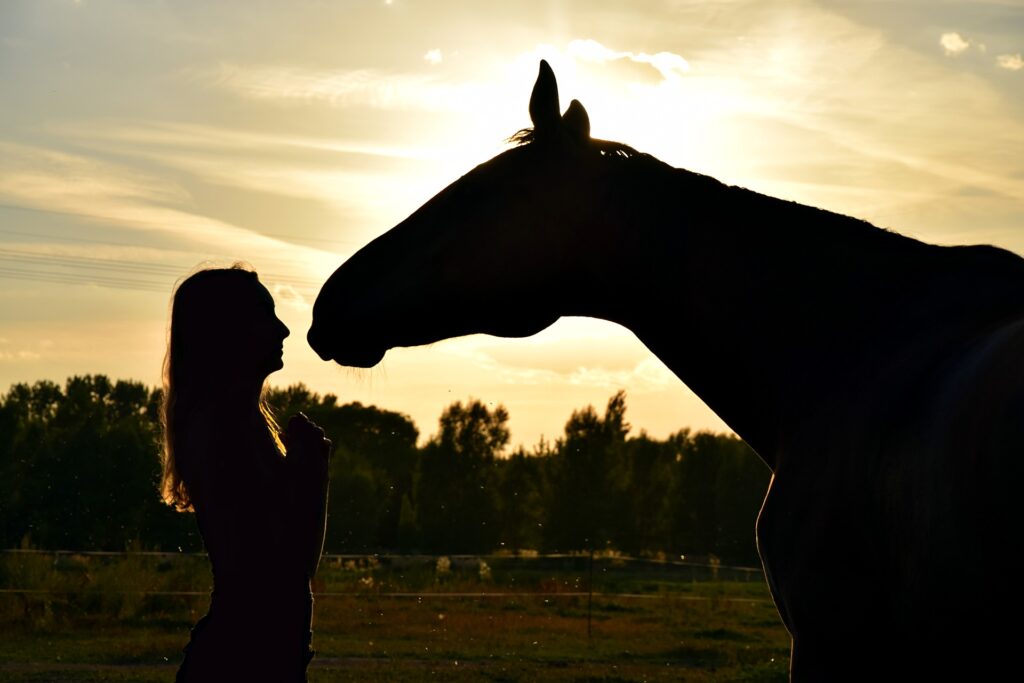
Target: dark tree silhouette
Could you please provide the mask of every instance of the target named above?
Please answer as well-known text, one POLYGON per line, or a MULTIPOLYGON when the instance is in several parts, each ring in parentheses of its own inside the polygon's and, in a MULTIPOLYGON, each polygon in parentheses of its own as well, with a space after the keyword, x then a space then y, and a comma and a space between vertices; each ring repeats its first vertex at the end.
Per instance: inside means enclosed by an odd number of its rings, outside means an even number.
POLYGON ((441 415, 438 434, 427 444, 422 454, 417 501, 417 518, 420 524, 423 545, 426 549, 453 552, 481 552, 494 548, 499 537, 494 465, 495 460, 509 442, 508 411, 500 405, 491 410, 478 400, 471 400, 464 405, 460 402, 453 403, 441 415))
MULTIPOLYGON (((328 552, 406 551, 429 550, 441 553, 532 549, 587 550, 592 536, 598 548, 611 547, 633 554, 714 554, 733 562, 754 562, 757 554, 750 530, 769 472, 746 445, 734 437, 682 431, 661 442, 644 434, 628 439, 625 395, 613 395, 603 417, 589 407, 574 412, 561 439, 502 457, 508 442, 508 411, 472 401, 445 408, 437 434, 420 450, 416 445, 418 430, 407 416, 357 403, 339 404, 335 395, 318 395, 300 384, 268 391, 268 399, 279 415, 302 411, 323 427, 335 445, 326 547, 328 552)), ((69 378, 64 387, 48 381, 13 385, 0 401, 0 529, 4 548, 27 544, 48 548, 121 550, 129 548, 202 550, 192 516, 173 512, 156 494, 159 391, 131 381, 111 381, 101 375, 69 378)))
POLYGON ((502 548, 516 552, 524 548, 535 549, 541 546, 542 532, 545 459, 550 457, 542 441, 539 453, 529 454, 520 448, 504 460, 498 461, 496 499, 498 510, 498 532, 499 544, 502 548))
POLYGON ((621 497, 615 475, 624 452, 626 436, 630 428, 625 422, 625 393, 620 391, 610 399, 602 419, 591 406, 574 412, 566 425, 564 439, 558 444, 556 460, 553 464, 545 542, 549 548, 561 550, 583 550, 611 546, 615 504, 621 497))

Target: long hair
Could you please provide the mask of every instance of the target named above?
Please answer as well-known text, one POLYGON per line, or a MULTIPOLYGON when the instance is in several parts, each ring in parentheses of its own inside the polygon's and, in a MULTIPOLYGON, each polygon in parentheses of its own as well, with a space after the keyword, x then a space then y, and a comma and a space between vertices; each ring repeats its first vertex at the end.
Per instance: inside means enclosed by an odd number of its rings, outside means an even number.
MULTIPOLYGON (((172 295, 166 352, 163 364, 163 402, 161 408, 162 434, 162 471, 160 494, 163 501, 179 511, 193 511, 199 455, 184 446, 182 436, 187 432, 195 417, 203 411, 224 408, 219 402, 230 391, 224 369, 231 367, 232 348, 239 342, 232 328, 237 319, 232 314, 241 296, 247 296, 258 283, 257 273, 247 264, 238 262, 229 267, 200 269, 181 280, 172 295)), ((279 427, 266 401, 264 388, 259 400, 259 408, 277 449, 283 453, 279 427)))

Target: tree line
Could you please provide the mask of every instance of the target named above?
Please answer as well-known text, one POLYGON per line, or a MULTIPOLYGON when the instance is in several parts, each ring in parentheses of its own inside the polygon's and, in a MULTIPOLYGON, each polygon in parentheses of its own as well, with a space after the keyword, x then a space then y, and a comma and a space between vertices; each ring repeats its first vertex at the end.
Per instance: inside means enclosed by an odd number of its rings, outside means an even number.
MULTIPOLYGON (((302 385, 269 389, 268 401, 282 419, 300 410, 324 428, 334 445, 326 552, 365 552, 488 553, 496 550, 562 552, 614 549, 630 554, 713 556, 730 563, 757 563, 753 524, 771 473, 752 451, 737 437, 683 429, 662 440, 631 434, 623 391, 611 396, 602 414, 591 406, 572 412, 559 439, 510 450, 507 409, 473 400, 451 403, 441 414, 436 434, 418 447, 419 428, 406 415, 356 403, 340 404, 336 396, 315 394, 302 385)), ((0 547, 117 550, 128 548, 197 551, 203 547, 192 515, 175 512, 158 500, 160 391, 133 381, 112 381, 101 375, 71 377, 63 387, 48 381, 14 385, 0 400, 0 547)))

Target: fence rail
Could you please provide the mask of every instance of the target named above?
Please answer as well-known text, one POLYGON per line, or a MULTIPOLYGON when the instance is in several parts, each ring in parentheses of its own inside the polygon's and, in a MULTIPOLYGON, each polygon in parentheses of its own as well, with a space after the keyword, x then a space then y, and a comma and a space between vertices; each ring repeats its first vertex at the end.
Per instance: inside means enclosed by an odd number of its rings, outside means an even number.
MULTIPOLYGON (((439 600, 464 599, 542 599, 546 601, 573 598, 608 598, 632 600, 665 599, 668 594, 661 592, 642 593, 628 590, 631 586, 604 582, 626 575, 632 577, 641 576, 657 581, 687 582, 730 581, 751 582, 763 580, 761 568, 662 558, 641 558, 607 554, 594 556, 566 553, 544 555, 529 553, 480 555, 324 554, 318 579, 328 571, 370 576, 379 569, 399 576, 411 569, 435 571, 443 564, 446 572, 466 576, 484 568, 512 572, 525 572, 534 577, 549 577, 546 583, 537 581, 516 591, 510 585, 482 583, 479 591, 465 591, 466 583, 455 584, 447 591, 442 584, 427 590, 402 590, 402 584, 370 582, 366 587, 350 579, 334 584, 334 590, 327 590, 332 582, 314 581, 313 594, 318 599, 353 598, 439 600), (580 577, 572 584, 566 577, 580 577)), ((194 581, 190 590, 167 590, 157 582, 131 589, 113 586, 103 580, 97 584, 87 577, 94 567, 94 557, 102 568, 119 559, 148 558, 157 561, 152 568, 167 567, 180 560, 205 565, 207 554, 192 552, 63 550, 20 549, 0 549, 0 559, 8 557, 8 571, 20 564, 16 558, 53 558, 41 565, 53 581, 19 578, 17 571, 0 572, 0 596, 21 596, 25 599, 55 597, 60 600, 76 600, 83 595, 185 598, 189 600, 208 598, 211 590, 197 590, 194 581), (3 585, 8 580, 22 585, 3 585)), ((684 601, 703 602, 710 600, 707 596, 689 596, 671 592, 672 598, 684 601)), ((734 602, 764 603, 759 599, 733 598, 734 602)))
MULTIPOLYGON (((475 560, 536 562, 556 560, 586 561, 590 555, 583 553, 555 553, 543 554, 535 553, 513 554, 442 554, 438 555, 374 553, 366 554, 345 554, 325 553, 320 560, 326 562, 366 561, 389 562, 433 562, 445 556, 452 562, 470 562, 475 560)), ((128 550, 120 551, 26 549, 24 548, 0 549, 0 554, 9 554, 98 557, 127 557, 131 556, 169 558, 195 557, 206 558, 205 552, 139 551, 128 550)), ((656 558, 635 557, 616 554, 595 554, 594 559, 599 562, 634 563, 668 567, 690 567, 762 574, 762 568, 718 563, 656 558)))

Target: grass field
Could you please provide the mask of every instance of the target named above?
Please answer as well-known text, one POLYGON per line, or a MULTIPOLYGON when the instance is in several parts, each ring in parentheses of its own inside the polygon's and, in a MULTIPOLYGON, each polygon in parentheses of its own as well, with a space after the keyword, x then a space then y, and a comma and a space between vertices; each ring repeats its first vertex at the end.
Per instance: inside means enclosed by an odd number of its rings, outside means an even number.
MULTIPOLYGON (((586 589, 589 572, 586 558, 415 558, 338 558, 324 561, 317 579, 313 645, 317 652, 308 677, 314 683, 333 681, 599 681, 619 683, 649 681, 786 681, 789 641, 759 574, 604 558, 594 561, 594 598, 589 610, 586 589)), ((0 594, 0 681, 172 681, 192 624, 206 611, 210 578, 205 558, 188 556, 168 558, 136 555, 110 558, 0 554, 0 586, 37 591, 0 594)))

